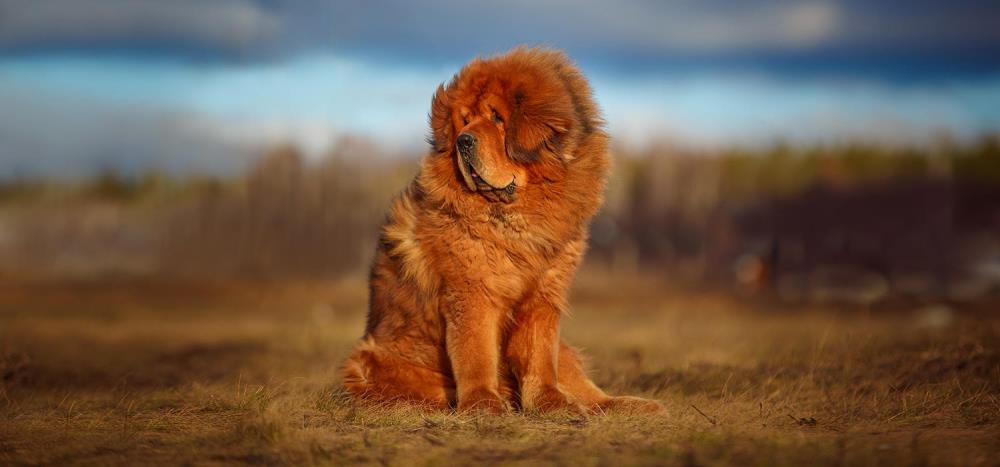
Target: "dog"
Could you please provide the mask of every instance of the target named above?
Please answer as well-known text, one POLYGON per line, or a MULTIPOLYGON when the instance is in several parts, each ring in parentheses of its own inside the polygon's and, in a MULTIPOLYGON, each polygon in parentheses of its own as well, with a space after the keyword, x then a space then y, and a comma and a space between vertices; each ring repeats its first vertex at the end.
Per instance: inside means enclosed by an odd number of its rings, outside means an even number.
POLYGON ((370 306, 364 338, 342 368, 344 388, 357 399, 382 403, 409 402, 435 408, 498 413, 513 409, 539 413, 561 410, 582 413, 620 409, 649 412, 662 411, 660 403, 640 398, 608 396, 587 377, 579 353, 560 339, 559 321, 567 309, 567 291, 587 246, 589 222, 601 205, 609 166, 608 137, 587 80, 562 52, 550 49, 518 47, 502 55, 472 60, 434 94, 429 115, 431 148, 414 180, 394 201, 385 222, 370 274, 370 306))

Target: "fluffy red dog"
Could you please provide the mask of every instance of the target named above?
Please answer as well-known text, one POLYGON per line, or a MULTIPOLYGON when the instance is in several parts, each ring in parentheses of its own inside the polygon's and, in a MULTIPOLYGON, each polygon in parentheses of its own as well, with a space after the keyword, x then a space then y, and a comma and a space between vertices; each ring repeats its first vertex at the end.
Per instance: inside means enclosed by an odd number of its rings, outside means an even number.
POLYGON ((442 408, 475 409, 497 413, 511 406, 528 411, 630 409, 661 411, 659 403, 639 398, 608 396, 586 376, 577 352, 559 339, 559 321, 567 306, 567 289, 585 251, 589 221, 600 206, 609 164, 606 133, 586 79, 562 53, 545 49, 517 48, 504 55, 472 61, 434 95, 430 117, 432 149, 411 185, 394 201, 382 234, 370 277, 370 307, 365 338, 344 366, 344 385, 356 397, 380 402, 410 401, 442 408))

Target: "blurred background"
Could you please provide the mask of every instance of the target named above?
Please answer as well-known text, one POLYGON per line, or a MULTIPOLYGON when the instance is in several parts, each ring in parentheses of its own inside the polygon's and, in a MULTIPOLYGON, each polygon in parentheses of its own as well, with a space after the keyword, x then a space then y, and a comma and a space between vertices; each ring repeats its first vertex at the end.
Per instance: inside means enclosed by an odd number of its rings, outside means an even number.
POLYGON ((494 3, 377 1, 354 3, 285 0, 0 0, 0 281, 110 281, 126 278, 204 281, 312 281, 364 275, 389 198, 406 185, 425 151, 426 119, 432 92, 472 57, 503 52, 518 43, 563 48, 589 77, 612 134, 615 165, 606 207, 594 222, 585 274, 655 274, 668 283, 697 290, 758 295, 796 304, 805 301, 873 304, 899 300, 983 301, 1000 293, 1000 5, 994 1, 677 1, 673 2, 515 1, 494 3))

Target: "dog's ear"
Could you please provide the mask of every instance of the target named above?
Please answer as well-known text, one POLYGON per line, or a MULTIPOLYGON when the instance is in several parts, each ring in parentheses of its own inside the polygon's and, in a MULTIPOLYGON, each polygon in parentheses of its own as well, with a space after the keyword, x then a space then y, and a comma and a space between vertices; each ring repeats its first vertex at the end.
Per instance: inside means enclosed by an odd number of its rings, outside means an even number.
POLYGON ((539 160, 544 152, 548 152, 557 157, 563 157, 563 143, 573 124, 572 113, 572 104, 566 96, 556 90, 532 89, 522 87, 514 90, 511 99, 512 110, 508 119, 506 143, 509 156, 516 161, 527 163, 539 160))
POLYGON ((433 150, 438 153, 442 153, 449 152, 454 139, 449 96, 446 89, 442 83, 437 89, 432 99, 431 111, 428 117, 430 128, 430 134, 427 139, 433 150))

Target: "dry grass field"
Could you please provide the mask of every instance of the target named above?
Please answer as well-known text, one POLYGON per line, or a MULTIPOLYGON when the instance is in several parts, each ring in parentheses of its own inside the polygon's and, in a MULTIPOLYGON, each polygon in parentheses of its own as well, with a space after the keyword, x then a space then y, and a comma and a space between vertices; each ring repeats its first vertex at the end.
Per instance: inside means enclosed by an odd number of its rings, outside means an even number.
POLYGON ((362 331, 367 290, 360 279, 338 283, 282 285, 192 284, 114 280, 66 283, 0 282, 0 464, 298 464, 460 465, 464 464, 695 465, 999 465, 1000 450, 1000 319, 991 308, 903 306, 872 310, 811 306, 780 306, 707 294, 671 292, 653 279, 608 281, 587 275, 575 287, 572 316, 564 321, 564 337, 587 350, 595 379, 611 391, 658 398, 670 412, 657 417, 616 414, 578 418, 567 415, 511 414, 494 418, 396 408, 356 407, 339 392, 336 369, 362 331))

